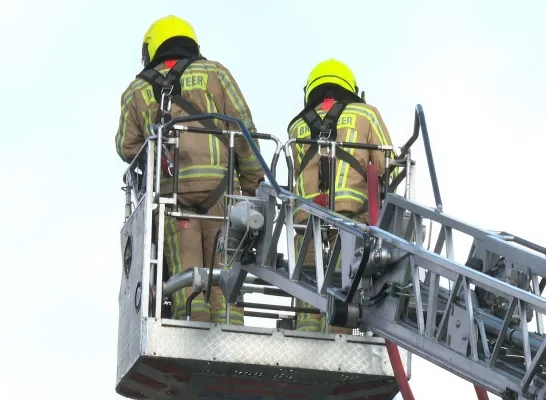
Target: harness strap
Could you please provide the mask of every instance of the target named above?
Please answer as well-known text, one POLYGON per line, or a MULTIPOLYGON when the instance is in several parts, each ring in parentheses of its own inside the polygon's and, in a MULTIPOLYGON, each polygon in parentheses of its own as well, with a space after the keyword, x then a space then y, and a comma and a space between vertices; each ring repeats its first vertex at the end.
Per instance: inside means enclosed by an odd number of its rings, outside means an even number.
MULTIPOLYGON (((315 109, 304 110, 301 117, 309 127, 311 131, 311 139, 316 139, 323 138, 333 140, 337 140, 337 122, 349 102, 345 101, 341 101, 335 103, 322 121, 315 109)), ((345 150, 338 147, 336 152, 339 159, 347 163, 361 175, 366 178, 366 173, 364 169, 356 159, 355 157, 345 150)), ((313 143, 305 154, 300 167, 302 172, 318 151, 318 145, 313 143)))
MULTIPOLYGON (((143 79, 151 85, 155 100, 161 105, 161 101, 164 89, 171 100, 175 104, 189 115, 195 115, 201 113, 195 106, 182 97, 182 90, 180 82, 180 78, 191 63, 202 58, 191 57, 179 60, 169 71, 166 76, 152 68, 146 68, 137 75, 137 78, 143 79)), ((199 214, 206 214, 211 207, 215 205, 224 193, 227 188, 229 179, 227 171, 220 183, 199 206, 193 207, 186 206, 181 204, 183 209, 192 212, 199 214)), ((228 138, 224 135, 215 133, 211 133, 227 148, 229 149, 229 145, 228 138)), ((208 129, 214 130, 219 129, 213 121, 208 119, 200 122, 208 129)), ((159 123, 162 116, 162 112, 161 107, 157 114, 155 123, 159 123)), ((239 162, 235 158, 235 169, 239 174, 239 162)))
MULTIPOLYGON (((318 139, 322 138, 334 141, 337 140, 337 123, 342 113, 350 102, 348 101, 339 101, 334 104, 322 120, 320 116, 314 108, 303 110, 298 117, 302 118, 309 127, 311 132, 310 139, 318 139)), ((367 180, 367 175, 365 170, 360 164, 354 156, 339 146, 336 150, 336 157, 347 163, 367 180)), ((319 188, 326 191, 332 183, 328 182, 329 176, 328 172, 329 164, 324 156, 320 155, 319 168, 319 188)), ((300 170, 303 171, 318 152, 318 144, 310 145, 301 162, 300 170)), ((368 202, 365 200, 363 206, 356 212, 352 216, 357 216, 368 211, 368 202)))
POLYGON ((228 178, 227 173, 220 183, 207 197, 202 203, 196 206, 187 206, 178 201, 182 209, 189 212, 193 212, 202 215, 207 213, 218 201, 224 193, 227 188, 228 182, 228 178))
MULTIPOLYGON (((349 102, 341 101, 335 103, 325 116, 323 121, 314 108, 311 108, 302 112, 301 117, 311 130, 310 138, 313 139, 325 138, 324 139, 336 140, 337 136, 337 121, 349 102), (326 136, 322 136, 323 132, 326 136)), ((300 167, 302 171, 318 151, 318 144, 312 144, 305 154, 300 167)))

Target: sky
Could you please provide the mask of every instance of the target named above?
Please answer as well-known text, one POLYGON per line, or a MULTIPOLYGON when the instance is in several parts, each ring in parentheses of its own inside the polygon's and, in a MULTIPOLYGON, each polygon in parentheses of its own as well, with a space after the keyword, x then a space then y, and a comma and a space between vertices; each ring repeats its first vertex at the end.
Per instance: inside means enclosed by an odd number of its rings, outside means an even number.
MULTIPOLYGON (((544 245, 543 227, 546 220, 539 195, 544 188, 540 156, 546 144, 546 110, 545 1, 444 1, 300 1, 253 2, 245 0, 222 2, 129 1, 5 0, 0 1, 0 49, 4 61, 0 65, 0 116, 2 125, 0 166, 5 172, 1 198, 0 244, 3 256, 0 300, 5 310, 0 337, 0 358, 5 361, 0 378, 0 389, 4 399, 39 398, 43 400, 122 399, 115 392, 118 308, 117 299, 121 275, 119 234, 125 212, 121 178, 126 166, 115 153, 114 138, 118 123, 121 93, 140 70, 141 37, 153 20, 168 14, 177 14, 193 23, 205 57, 222 62, 232 72, 251 108, 258 131, 275 134, 285 142, 287 124, 302 108, 302 88, 313 65, 327 58, 339 58, 353 69, 369 103, 379 108, 396 146, 403 145, 412 132, 415 103, 424 106, 446 213, 486 229, 505 230, 544 245)), ((410 384, 418 400, 474 398, 472 385, 414 356, 410 384)), ((421 204, 434 205, 421 140, 413 154, 418 163, 417 199, 421 204)), ((454 243, 457 258, 464 258, 467 250, 454 243)), ((286 167, 280 162, 278 180, 286 179, 286 167)), ((263 141, 264 157, 269 160, 273 150, 263 141)))

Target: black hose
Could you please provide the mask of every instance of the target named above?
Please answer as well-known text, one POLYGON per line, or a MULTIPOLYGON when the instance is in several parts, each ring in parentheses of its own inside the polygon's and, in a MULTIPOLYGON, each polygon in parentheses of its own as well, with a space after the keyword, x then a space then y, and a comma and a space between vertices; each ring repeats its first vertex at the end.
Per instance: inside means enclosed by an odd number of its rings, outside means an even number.
POLYGON ((210 299, 210 294, 212 286, 213 274, 214 266, 214 262, 216 255, 216 250, 220 233, 222 229, 220 227, 215 235, 213 251, 212 251, 209 265, 208 278, 207 288, 205 296, 205 301, 208 303, 210 299))
POLYGON ((192 302, 197 296, 200 292, 198 291, 194 292, 189 296, 189 297, 186 304, 186 317, 187 319, 191 319, 191 306, 192 302))

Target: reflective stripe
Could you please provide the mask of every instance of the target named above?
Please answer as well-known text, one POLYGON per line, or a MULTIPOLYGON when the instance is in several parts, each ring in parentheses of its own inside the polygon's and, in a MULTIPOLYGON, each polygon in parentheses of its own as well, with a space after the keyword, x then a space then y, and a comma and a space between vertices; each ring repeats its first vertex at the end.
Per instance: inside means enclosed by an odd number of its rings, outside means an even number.
POLYGON ((216 70, 219 80, 223 87, 225 91, 239 115, 245 126, 251 131, 254 127, 253 122, 249 115, 246 111, 244 103, 242 99, 237 92, 233 83, 226 73, 221 70, 216 70))
MULTIPOLYGON (((169 265, 172 269, 172 274, 173 276, 182 272, 182 261, 180 257, 180 250, 176 225, 178 221, 174 218, 168 217, 165 220, 166 235, 165 240, 165 250, 164 252, 169 265)), ((172 307, 172 314, 177 319, 183 319, 186 315, 185 305, 187 300, 187 297, 184 288, 173 293, 172 298, 173 302, 172 307)), ((205 303, 196 299, 192 304, 192 311, 201 312, 211 312, 205 303)))
POLYGON ((152 113, 150 109, 148 109, 143 112, 142 111, 142 116, 145 122, 145 128, 147 132, 145 132, 149 135, 151 135, 151 127, 153 124, 154 123, 152 119, 152 113))
MULTIPOLYGON (((348 200, 356 202, 360 204, 360 205, 364 205, 368 198, 366 194, 349 188, 345 188, 339 191, 336 190, 335 199, 336 202, 344 200, 348 200)), ((296 187, 296 194, 302 197, 307 200, 312 200, 321 193, 318 192, 312 193, 304 195, 298 193, 299 184, 296 187)), ((301 207, 297 207, 294 212, 295 214, 301 211, 301 207)), ((301 185, 301 182, 298 183, 301 185)))
MULTIPOLYGON (((220 146, 220 142, 217 136, 210 134, 212 135, 208 135, 209 142, 210 156, 210 165, 220 165, 220 153, 221 155, 220 146)), ((211 99, 207 92, 205 95, 206 103, 207 113, 216 113, 217 109, 215 105, 211 100, 211 99)), ((184 90, 183 86, 181 90, 184 90)))
MULTIPOLYGON (((367 202, 367 195, 363 193, 349 188, 344 188, 346 189, 340 191, 336 191, 335 199, 336 201, 349 199, 358 202, 363 205, 366 200, 367 202)), ((296 194, 308 200, 312 200, 321 193, 318 192, 305 195, 301 195, 297 193, 296 194)), ((296 211, 300 209, 297 207, 296 211)))
POLYGON ((180 251, 179 244, 177 238, 176 219, 172 218, 166 218, 165 223, 167 231, 167 235, 166 252, 168 257, 172 260, 173 274, 174 275, 181 273, 182 263, 180 257, 180 251))
MULTIPOLYGON (((235 311, 232 306, 230 313, 230 325, 244 325, 244 313, 239 312, 235 311)), ((220 310, 215 312, 211 312, 211 321, 217 323, 226 324, 226 315, 225 310, 220 310)))
POLYGON ((300 313, 297 317, 296 326, 296 331, 311 332, 323 332, 323 328, 325 321, 324 316, 319 316, 318 319, 316 315, 304 313, 300 313))
POLYGON ((225 174, 227 172, 227 168, 220 166, 207 166, 194 165, 186 167, 179 169, 179 176, 181 179, 193 177, 218 177, 222 178, 225 174))
MULTIPOLYGON (((368 199, 367 194, 348 187, 344 187, 339 190, 336 187, 335 197, 335 201, 346 200, 350 200, 355 201, 363 205, 366 200, 368 199)), ((318 192, 305 194, 304 190, 303 179, 298 179, 296 183, 296 194, 304 199, 311 200, 321 194, 318 192)), ((300 209, 297 207, 296 212, 300 209)))
POLYGON ((123 148, 125 140, 126 134, 127 123, 127 119, 129 115, 129 111, 126 109, 121 111, 117 137, 117 151, 118 153, 124 161, 128 161, 124 153, 123 148))
POLYGON ((344 188, 338 192, 336 189, 336 193, 335 197, 336 201, 342 200, 346 200, 348 199, 359 202, 360 204, 364 204, 364 202, 368 199, 366 194, 350 188, 344 188))
MULTIPOLYGON (((351 111, 364 116, 368 119, 374 130, 381 144, 386 145, 390 145, 383 131, 382 130, 376 114, 370 109, 362 105, 359 107, 355 105, 351 105, 346 108, 347 111, 351 111)), ((391 172, 392 178, 395 178, 399 173, 398 167, 395 167, 391 172)), ((394 159, 394 155, 391 151, 389 158, 394 159)))
MULTIPOLYGON (((173 301, 173 305, 171 311, 172 319, 182 320, 186 320, 186 306, 187 296, 185 296, 185 290, 181 289, 175 293, 178 294, 182 294, 183 300, 182 302, 179 298, 177 300, 173 301)), ((197 314, 205 314, 208 320, 210 313, 210 305, 203 300, 193 299, 191 306, 191 311, 192 319, 197 317, 197 314)))
MULTIPOLYGON (((179 180, 198 178, 212 178, 223 179, 227 171, 227 167, 220 166, 192 165, 194 166, 183 167, 185 168, 179 168, 179 180)), ((170 180, 173 177, 165 177, 162 173, 162 182, 170 180)), ((235 173, 234 181, 238 182, 238 178, 235 173)))
POLYGON ((127 123, 127 119, 129 115, 130 105, 134 98, 135 91, 148 84, 144 81, 140 80, 134 80, 131 84, 123 96, 121 100, 121 107, 120 118, 118 126, 118 131, 116 140, 118 153, 123 159, 127 159, 124 155, 123 148, 126 135, 127 123))
MULTIPOLYGON (((340 160, 338 169, 337 178, 336 192, 345 188, 349 172, 349 164, 344 161, 340 160)), ((354 143, 356 140, 358 132, 353 129, 348 129, 345 140, 350 143, 354 143)), ((354 156, 354 148, 350 148, 348 152, 352 156, 354 156)))
POLYGON ((239 158, 239 169, 242 170, 252 170, 261 169, 261 166, 257 158, 252 155, 251 157, 244 157, 239 158))
MULTIPOLYGON (((207 169, 212 169, 219 165, 220 161, 220 144, 219 140, 216 136, 212 135, 208 135, 209 141, 210 158, 211 166, 207 169)), ((224 169, 227 171, 227 168, 224 169)))
POLYGON ((298 153, 297 155, 299 163, 301 164, 305 155, 305 152, 304 145, 301 145, 297 144, 296 147, 298 151, 298 153))
POLYGON ((366 117, 370 123, 379 140, 381 144, 385 145, 389 145, 385 135, 382 130, 376 115, 372 110, 368 108, 363 105, 355 106, 357 105, 351 105, 346 107, 345 111, 350 112, 366 117))
MULTIPOLYGON (((297 195, 307 199, 310 198, 309 196, 305 194, 305 189, 303 181, 303 171, 298 178, 296 180, 296 193, 297 195)), ((314 197, 319 194, 318 192, 315 196, 311 196, 314 197)))

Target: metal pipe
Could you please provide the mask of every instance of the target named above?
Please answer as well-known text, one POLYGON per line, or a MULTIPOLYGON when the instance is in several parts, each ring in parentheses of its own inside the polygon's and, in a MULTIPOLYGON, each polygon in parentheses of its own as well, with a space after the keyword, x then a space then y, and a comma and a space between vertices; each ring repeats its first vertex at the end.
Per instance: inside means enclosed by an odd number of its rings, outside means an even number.
POLYGON ((288 171, 288 190, 293 193, 294 187, 294 167, 292 158, 290 156, 286 155, 286 159, 288 171))
MULTIPOLYGON (((392 169, 390 161, 389 152, 384 152, 385 169, 383 187, 383 196, 380 196, 381 199, 386 198, 387 195, 389 190, 389 179, 392 169)), ((379 186, 378 189, 379 191, 379 186)))
POLYGON ((276 142, 276 149, 272 159, 271 165, 271 169, 274 176, 276 180, 276 169, 281 150, 283 150, 283 145, 279 138, 276 137, 272 135, 270 135, 270 139, 276 142))
POLYGON ((390 145, 380 145, 365 143, 352 142, 338 141, 334 141, 326 139, 301 139, 290 139, 284 144, 285 150, 287 146, 293 143, 303 144, 307 144, 311 145, 315 144, 323 146, 329 146, 335 143, 339 147, 351 148, 358 149, 364 149, 378 151, 393 151, 394 147, 390 145))
MULTIPOLYGON (((156 175, 155 178, 154 191, 155 191, 153 200, 154 204, 158 202, 160 195, 160 190, 161 168, 162 146, 162 141, 163 129, 162 125, 157 127, 158 130, 156 144, 156 151, 155 158, 156 156, 155 165, 156 163, 155 170, 156 175)), ((148 154, 149 158, 152 154, 148 154)))
MULTIPOLYGON (((483 322, 486 332, 491 335, 498 336, 500 333, 505 319, 503 319, 493 316, 486 310, 481 308, 475 308, 474 313, 475 317, 481 319, 483 322)), ((508 328, 504 338, 500 339, 508 341, 508 343, 514 346, 523 348, 523 335, 519 328, 508 328)), ((543 339, 538 335, 530 333, 528 334, 531 351, 536 353, 545 339, 543 339)), ((447 289, 440 287, 438 295, 439 295, 439 303, 438 312, 442 314, 450 293, 447 289)), ((421 290, 423 295, 428 297, 429 287, 426 285, 421 285, 421 290)))
POLYGON ((191 293, 187 300, 186 305, 186 319, 189 321, 191 321, 191 305, 193 300, 199 295, 200 291, 195 291, 191 293))
POLYGON ((259 318, 280 319, 287 316, 285 316, 274 313, 264 313, 260 312, 248 311, 244 310, 244 316, 259 318))
POLYGON ((157 139, 157 135, 153 135, 147 138, 146 138, 143 144, 140 148, 135 156, 129 164, 129 165, 125 170, 123 174, 124 178, 123 183, 128 184, 125 179, 128 174, 131 174, 131 172, 138 162, 139 162, 144 158, 146 157, 147 153, 147 147, 149 146, 150 142, 157 139))
POLYGON ((125 190, 125 221, 127 221, 131 215, 132 213, 131 189, 131 186, 128 185, 124 190, 125 190))
POLYGON ((294 171, 293 154, 292 154, 290 145, 295 142, 295 139, 289 139, 283 146, 283 150, 285 154, 286 164, 287 162, 288 176, 288 191, 293 192, 294 186, 294 178, 295 180, 294 171))
POLYGON ((276 169, 278 161, 280 154, 275 152, 272 159, 271 166, 272 173, 275 178, 276 178, 276 169))
POLYGON ((274 296, 283 297, 293 297, 293 296, 277 288, 262 285, 246 283, 242 287, 241 292, 248 293, 256 293, 274 296))
MULTIPOLYGON (((187 126, 181 127, 176 125, 179 123, 184 123, 182 122, 175 122, 173 127, 177 130, 183 130, 189 132, 195 133, 210 134, 227 134, 232 133, 236 135, 241 135, 244 133, 237 131, 231 131, 219 129, 202 128, 202 127, 187 126)), ((250 133, 250 137, 257 139, 271 140, 275 141, 276 137, 270 134, 264 133, 259 133, 250 133)), ((203 119, 209 119, 207 118, 200 118, 203 119)))
MULTIPOLYGON (((175 140, 176 142, 174 147, 175 151, 174 150, 173 169, 173 203, 176 205, 178 202, 178 197, 179 175, 179 167, 180 153, 179 149, 180 139, 180 132, 175 130, 175 140)), ((159 174, 159 171, 156 172, 159 174)))
MULTIPOLYGON (((487 333, 493 335, 498 336, 500 333, 503 325, 503 321, 492 316, 486 311, 482 309, 475 309, 475 315, 479 317, 483 322, 487 333)), ((503 339, 514 346, 523 348, 524 339, 521 330, 514 328, 508 328, 505 336, 503 339)), ((544 340, 529 332, 528 337, 531 350, 536 353, 544 340)))
POLYGON ((407 174, 407 170, 405 168, 401 171, 399 171, 398 175, 394 178, 390 184, 389 188, 389 192, 391 193, 395 192, 398 187, 402 181, 406 178, 407 174))
POLYGON ((425 148, 425 152, 429 169, 436 205, 436 208, 441 212, 443 208, 443 205, 440 193, 439 185, 433 158, 429 136, 425 118, 423 108, 418 104, 416 108, 416 116, 419 120, 419 124, 421 128, 422 135, 425 148))
MULTIPOLYGON (((192 268, 170 278, 168 281, 163 283, 163 297, 166 297, 183 288, 192 286, 194 278, 194 269, 192 268)), ((250 284, 267 286, 270 285, 254 275, 248 273, 244 282, 250 284)), ((212 280, 213 285, 218 285, 220 278, 221 272, 226 270, 219 268, 214 268, 212 280)), ((268 287, 264 287, 264 294, 273 294, 273 292, 279 293, 277 288, 273 286, 268 287), (265 291, 271 291, 271 293, 265 293, 265 291)), ((292 297, 288 293, 286 297, 292 297)))
POLYGON ((329 146, 335 143, 339 147, 351 148, 358 149, 364 149, 376 151, 392 151, 394 146, 386 145, 379 145, 364 143, 355 143, 349 142, 335 141, 324 139, 290 139, 290 141, 300 144, 307 144, 311 145, 315 144, 323 146, 329 146))
POLYGON ((264 309, 265 310, 281 311, 303 313, 320 314, 321 310, 315 308, 309 307, 298 307, 286 306, 270 304, 257 303, 243 302, 237 302, 236 306, 244 308, 264 309))
MULTIPOLYGON (((293 228, 296 230, 303 231, 306 229, 307 225, 301 224, 293 224, 293 228)), ((323 231, 327 231, 332 228, 328 226, 321 226, 321 230, 323 231)))
POLYGON ((228 165, 228 195, 233 195, 234 183, 234 166, 235 156, 234 141, 234 137, 233 133, 229 133, 229 142, 228 165))
POLYGON ((329 199, 328 208, 334 211, 335 207, 335 188, 336 184, 335 180, 336 174, 336 142, 332 142, 330 146, 330 159, 329 178, 328 176, 329 182, 329 199))
POLYGON ((408 149, 406 161, 406 198, 410 200, 413 200, 412 193, 411 194, 412 189, 411 185, 412 181, 411 160, 411 150, 408 149))
POLYGON ((413 133, 409 140, 408 140, 404 146, 402 146, 401 151, 400 157, 403 157, 408 151, 418 138, 419 137, 420 125, 418 113, 417 109, 416 107, 415 113, 414 124, 414 128, 413 133))
POLYGON ((163 283, 163 296, 165 297, 169 296, 173 293, 185 287, 190 287, 193 283, 194 272, 192 268, 180 274, 173 276, 168 281, 163 283))
POLYGON ((224 216, 203 215, 201 214, 193 214, 181 212, 176 212, 174 211, 169 213, 171 216, 184 219, 190 219, 209 220, 213 220, 224 221, 224 216))

